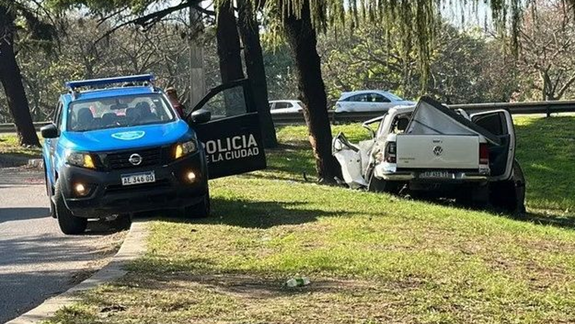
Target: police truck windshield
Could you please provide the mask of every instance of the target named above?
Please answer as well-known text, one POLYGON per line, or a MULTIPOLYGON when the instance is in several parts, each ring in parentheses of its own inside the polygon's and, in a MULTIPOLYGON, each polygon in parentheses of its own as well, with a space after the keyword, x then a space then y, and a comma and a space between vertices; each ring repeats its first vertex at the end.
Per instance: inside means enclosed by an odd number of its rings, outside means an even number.
POLYGON ((175 120, 175 114, 163 96, 159 94, 143 94, 139 95, 124 96, 87 100, 79 100, 70 104, 69 108, 68 121, 67 127, 68 131, 78 132, 111 128, 136 126, 141 125, 166 123, 175 120))

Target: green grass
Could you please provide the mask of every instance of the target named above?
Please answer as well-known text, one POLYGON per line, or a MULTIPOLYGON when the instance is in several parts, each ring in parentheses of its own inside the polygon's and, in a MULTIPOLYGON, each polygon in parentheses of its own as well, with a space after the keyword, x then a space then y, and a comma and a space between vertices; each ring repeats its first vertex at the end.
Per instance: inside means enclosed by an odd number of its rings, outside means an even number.
POLYGON ((18 140, 16 136, 12 135, 0 135, 0 153, 1 157, 22 158, 38 158, 41 154, 41 149, 33 147, 29 148, 23 147, 18 144, 18 140))
POLYGON ((527 203, 530 208, 540 210, 549 210, 553 213, 559 213, 575 215, 575 187, 571 184, 575 174, 575 135, 573 128, 575 121, 575 117, 569 115, 568 117, 538 118, 516 118, 516 129, 518 134, 517 157, 523 167, 527 180, 527 203))
MULTIPOLYGON (((130 272, 125 278, 84 294, 82 302, 60 311, 52 322, 67 323, 413 323, 564 323, 575 321, 575 235, 572 219, 573 194, 563 191, 575 173, 567 162, 573 151, 567 126, 575 122, 573 116, 547 119, 518 118, 518 155, 527 175, 530 221, 521 221, 487 212, 472 211, 441 205, 305 182, 303 173, 313 174, 313 162, 304 127, 286 127, 277 132, 284 148, 269 152, 270 168, 247 175, 211 181, 213 217, 189 222, 174 217, 151 221, 147 255, 129 266, 130 272), (282 287, 285 280, 297 275, 311 277, 312 285, 293 289, 282 287)), ((337 126, 334 130, 344 129, 354 141, 361 139, 363 131, 353 126, 337 126)))

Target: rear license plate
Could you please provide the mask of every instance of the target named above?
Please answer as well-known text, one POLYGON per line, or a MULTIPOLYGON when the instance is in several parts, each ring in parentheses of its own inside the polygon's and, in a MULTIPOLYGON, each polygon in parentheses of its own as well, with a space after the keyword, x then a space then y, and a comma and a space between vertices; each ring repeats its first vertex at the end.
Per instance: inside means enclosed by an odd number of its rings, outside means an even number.
POLYGON ((452 173, 445 171, 428 171, 420 174, 420 178, 429 179, 447 179, 452 178, 452 173))
POLYGON ((151 171, 149 172, 140 173, 134 174, 122 175, 121 177, 122 181, 122 185, 125 186, 140 184, 148 183, 152 183, 156 181, 155 176, 155 171, 151 171))

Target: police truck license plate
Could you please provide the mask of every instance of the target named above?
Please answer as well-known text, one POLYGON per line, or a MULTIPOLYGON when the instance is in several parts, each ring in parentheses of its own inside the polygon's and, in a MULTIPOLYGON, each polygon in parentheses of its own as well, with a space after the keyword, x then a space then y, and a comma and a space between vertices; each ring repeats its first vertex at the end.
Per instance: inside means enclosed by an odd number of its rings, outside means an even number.
POLYGON ((450 172, 444 171, 428 171, 421 174, 420 173, 420 178, 436 179, 439 178, 441 179, 450 178, 452 177, 450 172))
POLYGON ((152 170, 151 172, 139 173, 135 174, 123 175, 121 176, 122 180, 122 184, 123 186, 134 185, 138 184, 151 183, 155 182, 155 174, 152 170))

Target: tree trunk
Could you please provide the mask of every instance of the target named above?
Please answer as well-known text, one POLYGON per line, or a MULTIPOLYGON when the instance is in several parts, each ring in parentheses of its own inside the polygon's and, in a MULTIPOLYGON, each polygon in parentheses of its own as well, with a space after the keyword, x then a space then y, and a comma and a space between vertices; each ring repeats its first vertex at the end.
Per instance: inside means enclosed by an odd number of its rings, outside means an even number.
POLYGON ((224 83, 244 78, 242 67, 240 50, 241 51, 239 36, 236 21, 230 0, 224 2, 218 10, 217 21, 217 29, 216 33, 217 41, 217 49, 220 67, 220 73, 223 84, 224 83))
POLYGON ((244 48, 244 56, 247 72, 254 95, 254 99, 258 112, 264 144, 265 148, 272 148, 277 147, 277 140, 274 126, 269 107, 268 92, 266 80, 266 74, 264 64, 262 47, 260 42, 259 29, 258 23, 253 15, 253 10, 251 0, 238 0, 239 12, 239 26, 240 34, 244 48))
POLYGON ((284 20, 286 37, 295 58, 298 80, 298 85, 301 99, 304 103, 304 115, 308 129, 310 141, 316 161, 316 167, 320 182, 327 183, 335 183, 335 177, 341 178, 341 167, 331 152, 331 144, 332 140, 331 129, 327 108, 327 101, 324 83, 322 78, 320 58, 316 47, 317 43, 316 32, 311 23, 309 0, 306 0, 302 6, 301 19, 291 15, 284 20))
POLYGON ((543 70, 545 71, 540 71, 540 76, 543 83, 542 90, 542 100, 545 101, 553 100, 552 98, 554 94, 552 93, 552 89, 551 80, 549 74, 547 70, 543 70))
POLYGON ((201 22, 201 15, 197 10, 192 7, 189 8, 190 33, 188 41, 189 46, 190 72, 189 100, 188 107, 193 108, 206 94, 206 81, 203 61, 204 59, 204 54, 203 47, 199 43, 198 39, 203 30, 203 26, 201 22))
POLYGON ((20 144, 25 145, 40 146, 38 137, 34 128, 25 92, 23 85, 21 72, 16 61, 13 45, 16 28, 14 24, 15 16, 8 9, 5 5, 0 5, 0 82, 3 85, 8 104, 9 109, 14 120, 20 144))
MULTIPOLYGON (((244 78, 240 53, 241 49, 236 19, 231 5, 231 1, 227 0, 218 8, 216 33, 218 57, 219 57, 220 72, 222 83, 226 83, 232 81, 244 78)), ((237 96, 231 90, 224 93, 226 116, 233 116, 241 113, 245 113, 244 107, 237 104, 237 96)))

